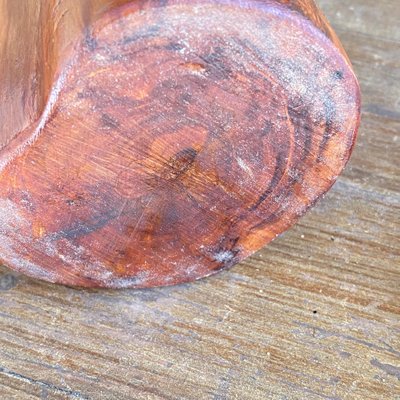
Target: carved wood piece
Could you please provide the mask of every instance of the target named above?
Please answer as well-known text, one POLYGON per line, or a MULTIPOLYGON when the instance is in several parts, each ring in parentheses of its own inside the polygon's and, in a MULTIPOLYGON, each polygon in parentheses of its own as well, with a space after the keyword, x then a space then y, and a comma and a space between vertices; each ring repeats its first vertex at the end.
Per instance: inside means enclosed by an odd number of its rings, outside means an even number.
MULTIPOLYGON (((312 1, 291 1, 176 0, 164 1, 151 0, 127 2, 83 2, 58 2, 42 3, 27 29, 38 27, 39 47, 22 49, 19 82, 0 81, 3 99, 8 96, 12 103, 2 105, 0 111, 6 122, 0 136, 4 144, 0 157, 0 258, 9 266, 26 274, 46 280, 70 285, 116 287, 144 287, 175 284, 203 277, 235 264, 263 246, 289 227, 332 186, 350 156, 359 122, 359 88, 350 64, 335 35, 312 1), (11 106, 20 109, 15 115, 8 115, 11 106), (60 8, 74 11, 68 16, 60 13, 60 8), (47 15, 59 16, 51 21, 47 15)), ((2 32, 3 44, 11 37, 2 32)), ((9 41, 4 54, 12 48, 9 41)))

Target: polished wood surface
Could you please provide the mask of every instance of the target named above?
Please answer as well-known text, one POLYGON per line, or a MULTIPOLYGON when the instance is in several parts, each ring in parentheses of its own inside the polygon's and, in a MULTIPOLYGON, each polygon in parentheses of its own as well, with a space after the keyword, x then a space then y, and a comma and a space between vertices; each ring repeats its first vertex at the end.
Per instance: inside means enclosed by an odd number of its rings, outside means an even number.
POLYGON ((44 110, 57 74, 70 54, 69 49, 87 27, 99 18, 103 13, 112 8, 127 2, 128 0, 25 0, 18 1, 0 0, 0 88, 0 119, 2 123, 0 129, 0 149, 9 143, 13 137, 36 122, 44 110))
POLYGON ((362 124, 356 149, 344 174, 320 203, 293 228, 254 256, 232 269, 196 283, 150 290, 77 290, 34 281, 2 267, 0 282, 0 394, 5 399, 264 399, 289 399, 398 400, 400 368, 400 267, 399 224, 400 192, 400 112, 400 33, 397 28, 400 17, 397 0, 320 0, 319 4, 324 10, 349 54, 361 83, 363 98, 362 124))
MULTIPOLYGON (((235 0, 138 0, 116 7, 124 2, 84 1, 39 2, 41 8, 33 22, 27 18, 26 24, 39 24, 36 46, 33 50, 35 86, 28 85, 46 104, 39 118, 11 140, 0 152, 0 259, 5 265, 33 277, 74 286, 119 288, 164 286, 191 281, 214 274, 245 259, 290 227, 332 186, 348 160, 354 145, 359 122, 360 97, 358 84, 348 60, 337 39, 313 1, 235 0)), ((29 103, 33 94, 28 93, 21 98, 29 103)), ((10 15, 17 8, 12 1, 10 15)))

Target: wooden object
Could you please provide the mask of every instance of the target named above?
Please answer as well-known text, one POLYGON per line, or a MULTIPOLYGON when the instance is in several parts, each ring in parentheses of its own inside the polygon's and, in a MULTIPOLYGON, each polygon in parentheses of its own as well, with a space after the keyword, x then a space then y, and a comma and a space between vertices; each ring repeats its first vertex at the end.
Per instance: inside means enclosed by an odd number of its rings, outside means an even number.
POLYGON ((0 256, 6 265, 31 276, 68 285, 118 287, 143 287, 176 284, 209 275, 239 262, 286 230, 331 187, 350 156, 359 122, 359 88, 348 60, 335 35, 312 1, 157 0, 125 2, 47 1, 7 2, 3 1, 1 15, 10 25, 0 36, 5 47, 3 94, 4 101, 0 112, 6 121, 0 136, 4 144, 0 156, 0 256), (13 24, 17 16, 23 15, 16 29, 13 24))
POLYGON ((398 28, 400 13, 397 0, 318 0, 319 4, 337 32, 353 63, 363 94, 362 121, 356 147, 348 166, 330 192, 291 229, 256 254, 229 270, 200 281, 171 287, 137 290, 118 290, 78 289, 48 284, 22 276, 4 267, 0 267, 0 391, 2 399, 95 400, 227 399, 312 400, 397 400, 399 396, 400 299, 400 221, 398 217, 400 202, 400 142, 399 87, 400 71, 400 32, 398 28))

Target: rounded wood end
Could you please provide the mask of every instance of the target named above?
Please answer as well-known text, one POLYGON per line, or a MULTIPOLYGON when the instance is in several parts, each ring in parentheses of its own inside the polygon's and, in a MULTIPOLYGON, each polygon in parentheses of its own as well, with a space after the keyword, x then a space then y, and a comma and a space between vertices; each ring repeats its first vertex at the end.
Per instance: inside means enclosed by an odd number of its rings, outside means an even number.
POLYGON ((206 1, 136 2, 109 12, 94 24, 74 50, 74 57, 60 73, 48 106, 39 124, 4 149, 0 179, 0 256, 7 265, 26 274, 52 282, 89 287, 145 287, 175 284, 201 278, 238 263, 287 229, 330 188, 349 159, 359 122, 359 88, 351 68, 336 46, 305 17, 276 2, 206 1))

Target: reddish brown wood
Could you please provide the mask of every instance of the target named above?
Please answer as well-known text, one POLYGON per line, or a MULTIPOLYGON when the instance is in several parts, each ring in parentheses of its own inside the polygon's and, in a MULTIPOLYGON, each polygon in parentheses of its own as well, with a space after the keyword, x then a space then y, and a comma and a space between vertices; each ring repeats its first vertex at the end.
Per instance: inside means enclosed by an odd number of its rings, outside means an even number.
POLYGON ((289 227, 331 187, 350 156, 359 122, 359 88, 351 67, 335 35, 312 1, 160 0, 124 2, 93 2, 94 7, 86 13, 82 23, 65 25, 57 46, 49 44, 49 31, 43 28, 41 47, 45 54, 35 66, 40 76, 42 95, 25 122, 26 128, 16 135, 8 123, 0 159, 0 257, 9 266, 26 274, 46 280, 70 285, 116 287, 143 287, 175 284, 203 277, 235 264, 263 246, 289 227))

